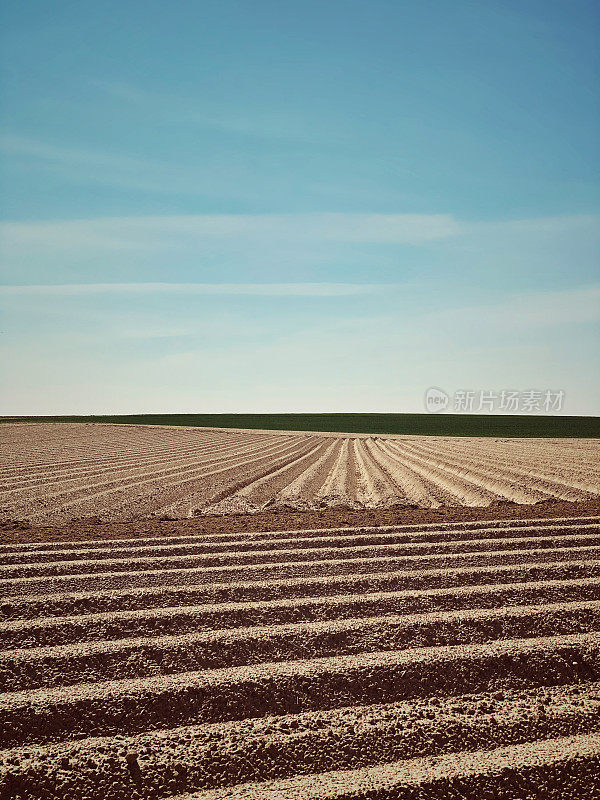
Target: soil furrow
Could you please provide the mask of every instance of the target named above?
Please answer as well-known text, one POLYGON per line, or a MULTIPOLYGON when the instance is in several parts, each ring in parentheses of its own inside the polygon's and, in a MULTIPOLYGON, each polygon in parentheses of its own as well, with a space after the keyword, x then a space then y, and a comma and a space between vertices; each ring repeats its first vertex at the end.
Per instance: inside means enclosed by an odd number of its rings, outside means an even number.
POLYGON ((220 501, 204 508, 205 513, 228 513, 251 512, 264 508, 279 491, 295 480, 305 471, 307 462, 311 464, 319 461, 323 453, 329 449, 331 445, 325 440, 297 458, 266 472, 266 474, 252 480, 233 492, 227 495, 220 501))
MULTIPOLYGON (((155 587, 117 589, 88 592, 6 596, 2 604, 2 612, 5 619, 33 620, 37 617, 84 616, 96 613, 115 613, 199 604, 212 604, 262 601, 270 603, 287 599, 332 597, 352 593, 370 594, 375 592, 440 590, 461 588, 465 591, 485 585, 505 582, 522 583, 541 581, 546 579, 555 581, 583 579, 600 575, 600 560, 573 561, 559 561, 520 563, 504 565, 467 567, 405 571, 367 572, 352 574, 289 578, 261 581, 213 583, 209 584, 189 582, 185 585, 163 583, 155 587)), ((2 630, 10 631, 10 625, 4 624, 2 630)))
POLYGON ((11 776, 11 789, 23 800, 38 800, 43 795, 50 800, 101 798, 129 800, 134 794, 144 800, 217 787, 225 794, 234 785, 249 781, 267 781, 307 773, 357 769, 407 759, 471 750, 487 749, 597 731, 600 723, 600 684, 591 683, 583 689, 580 685, 548 687, 541 691, 510 691, 399 702, 386 705, 353 706, 333 710, 186 727, 116 738, 98 738, 38 747, 35 751, 19 748, 0 752, 0 769, 11 776), (127 753, 139 753, 139 775, 132 775, 127 763, 127 753))
POLYGON ((430 556, 418 555, 389 558, 391 554, 352 558, 345 553, 343 558, 306 561, 267 563, 247 563, 242 565, 190 567, 175 569, 157 569, 73 575, 69 574, 47 577, 19 577, 0 580, 0 594, 29 594, 50 593, 54 591, 94 590, 124 587, 159 585, 163 583, 208 583, 216 581, 251 577, 256 580, 330 575, 364 571, 396 570, 401 568, 407 570, 431 569, 436 567, 508 564, 526 564, 528 559, 540 561, 594 559, 600 557, 600 546, 570 548, 556 547, 544 549, 534 548, 524 552, 520 549, 491 552, 479 551, 430 556))
POLYGON ((600 680, 600 633, 589 633, 529 639, 510 639, 477 644, 421 648, 272 663, 134 679, 7 693, 0 696, 0 745, 5 747, 97 735, 112 735, 200 722, 212 722, 333 708, 351 704, 382 703, 429 696, 434 685, 439 696, 496 689, 551 686, 600 680))
POLYGON ((275 472, 280 468, 295 462, 298 458, 311 452, 314 448, 314 441, 305 439, 300 441, 294 447, 286 448, 279 452, 277 458, 264 459, 235 465, 228 469, 215 472, 220 476, 207 485, 199 485, 180 496, 173 502, 167 503, 163 500, 154 504, 151 510, 154 515, 165 513, 176 518, 182 515, 189 516, 214 507, 221 501, 258 479, 265 477, 275 472), (251 470, 247 469, 249 463, 257 465, 251 470))
POLYGON ((37 552, 63 550, 67 546, 69 550, 84 550, 100 548, 105 545, 113 547, 150 546, 157 543, 181 544, 215 540, 230 541, 251 539, 256 540, 280 537, 284 535, 292 540, 298 537, 341 534, 393 531, 401 532, 454 531, 470 530, 474 528, 482 530, 490 528, 500 530, 525 527, 534 530, 540 525, 577 527, 581 524, 600 524, 600 515, 574 517, 543 517, 518 519, 514 518, 452 522, 435 522, 419 524, 367 525, 336 527, 320 527, 289 530, 273 530, 245 532, 194 533, 186 535, 141 537, 90 539, 71 541, 43 541, 0 543, 0 552, 9 554, 33 551, 37 552))
MULTIPOLYGON (((0 484, 0 496, 7 492, 24 491, 33 492, 38 489, 43 492, 50 491, 51 485, 57 483, 61 485, 84 482, 84 486, 89 485, 91 480, 113 473, 117 473, 124 477, 128 475, 147 474, 149 469, 169 465, 177 466, 223 460, 241 450, 249 450, 268 443, 268 439, 251 440, 241 446, 239 442, 231 442, 216 441, 210 444, 183 448, 161 448, 155 456, 146 458, 114 459, 112 464, 94 468, 80 467, 58 472, 47 470, 39 476, 26 478, 22 475, 12 479, 13 485, 0 484)), ((78 488, 76 485, 64 488, 78 488)), ((3 476, 3 480, 11 480, 3 476)))
POLYGON ((571 501, 578 500, 590 495, 586 492, 575 491, 567 485, 555 482, 549 479, 541 480, 527 474, 527 485, 523 487, 523 475, 514 470, 503 468, 495 463, 493 469, 487 469, 475 458, 461 458, 453 454, 448 454, 428 448, 420 444, 411 443, 410 446, 404 443, 403 447, 410 447, 411 453, 420 454, 455 474, 468 476, 470 480, 475 481, 499 495, 518 502, 529 503, 553 497, 571 501))
MULTIPOLYGON (((240 467, 262 462, 279 454, 298 447, 299 439, 291 439, 287 442, 254 448, 247 453, 258 457, 236 461, 244 451, 239 452, 230 460, 225 461, 226 466, 216 469, 212 468, 208 470, 201 466, 195 465, 188 468, 173 470, 164 476, 156 472, 145 478, 118 479, 87 485, 82 489, 45 495, 44 502, 47 506, 49 500, 57 500, 58 508, 47 511, 45 515, 52 514, 53 510, 64 514, 66 510, 76 506, 79 508, 86 503, 96 502, 105 502, 105 498, 112 499, 115 492, 118 496, 116 500, 120 501, 125 492, 131 497, 131 492, 149 484, 159 484, 160 491, 173 487, 180 489, 201 480, 205 484, 208 478, 235 470, 240 467), (97 491, 90 492, 91 488, 97 491), (64 495, 66 499, 60 499, 64 495)), ((18 514, 21 507, 18 501, 13 505, 18 514)), ((5 497, 3 502, 8 502, 5 497)))
POLYGON ((380 439, 375 442, 368 442, 369 452, 374 462, 389 475, 391 481, 399 487, 400 493, 409 501, 419 506, 437 508, 445 502, 452 503, 452 497, 433 483, 425 480, 406 463, 394 458, 394 453, 386 448, 385 444, 380 439))
POLYGON ((576 601, 542 605, 508 606, 498 609, 472 609, 421 614, 370 616, 312 622, 271 624, 267 626, 230 628, 175 635, 99 641, 49 647, 9 650, 0 655, 0 692, 8 692, 76 684, 85 676, 86 682, 98 682, 156 675, 167 675, 201 669, 208 670, 264 663, 339 656, 374 651, 397 650, 401 648, 464 645, 507 639, 520 639, 600 631, 600 601, 576 601))
MULTIPOLYGON (((373 544, 428 543, 455 543, 459 546, 464 541, 491 538, 496 540, 514 538, 515 533, 535 534, 542 537, 573 535, 573 526, 549 525, 528 526, 497 528, 475 528, 458 531, 419 531, 415 533, 404 532, 400 529, 368 531, 345 530, 343 535, 339 536, 337 530, 328 531, 328 535, 298 536, 294 538, 274 535, 270 538, 251 537, 233 540, 229 537, 212 537, 206 542, 199 536, 185 542, 161 540, 161 544, 125 546, 92 549, 41 551, 25 551, 3 555, 3 566, 15 565, 36 566, 47 564, 77 563, 91 560, 95 561, 145 556, 162 557, 208 553, 290 549, 291 543, 297 548, 336 546, 353 546, 373 544)), ((600 522, 577 525, 577 531, 584 533, 600 533, 600 522)))
POLYGON ((142 571, 150 569, 205 566, 210 567, 243 564, 253 565, 272 562, 313 561, 318 557, 328 560, 340 556, 352 558, 362 555, 368 558, 380 555, 392 558, 447 553, 451 555, 472 551, 477 552, 519 549, 524 552, 531 549, 554 548, 558 546, 567 548, 600 546, 600 536, 595 525, 590 533, 566 531, 559 535, 476 539, 426 542, 399 542, 382 540, 369 541, 365 544, 346 543, 341 546, 336 541, 305 542, 305 547, 274 548, 269 550, 252 548, 187 554, 162 556, 130 556, 125 558, 69 560, 65 561, 0 565, 0 579, 57 576, 89 575, 97 572, 142 571))
POLYGON ((457 504, 471 506, 486 506, 497 497, 494 493, 478 485, 463 476, 454 475, 446 470, 437 466, 430 460, 420 458, 409 451, 404 443, 386 442, 386 451, 394 454, 401 463, 406 464, 426 481, 434 485, 437 491, 441 490, 453 499, 449 501, 457 504))
MULTIPOLYGON (((275 800, 279 798, 301 798, 307 800, 424 800, 454 797, 469 800, 479 800, 483 797, 577 799, 584 797, 597 797, 600 790, 600 735, 596 732, 503 747, 493 750, 454 753, 450 755, 396 762, 366 769, 295 776, 289 779, 239 785, 226 791, 228 800, 275 800)), ((172 800, 220 800, 222 789, 182 795, 172 800)))
MULTIPOLYGON (((171 606, 89 614, 66 617, 47 616, 4 623, 0 629, 0 643, 4 649, 50 646, 99 640, 186 634, 211 629, 263 625, 271 625, 387 614, 401 614, 496 608, 503 606, 596 600, 600 598, 600 583, 597 576, 583 578, 538 580, 534 581, 446 587, 423 590, 397 590, 275 599, 243 602, 228 602, 187 606, 171 606)), ((387 585, 394 584, 388 577, 387 585)))

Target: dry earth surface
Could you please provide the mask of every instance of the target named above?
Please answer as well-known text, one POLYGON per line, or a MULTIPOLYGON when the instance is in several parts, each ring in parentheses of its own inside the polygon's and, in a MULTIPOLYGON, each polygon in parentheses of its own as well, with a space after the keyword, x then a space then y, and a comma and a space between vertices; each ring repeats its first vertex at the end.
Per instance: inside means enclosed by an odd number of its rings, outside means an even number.
POLYGON ((600 508, 598 502, 505 506, 512 516, 493 520, 494 507, 323 512, 326 524, 318 529, 319 514, 284 512, 269 518, 274 529, 298 516, 312 523, 294 530, 260 529, 258 515, 140 523, 84 523, 46 528, 25 524, 5 526, 0 569, 0 774, 0 795, 8 800, 222 800, 425 800, 432 798, 589 800, 600 797, 600 508), (413 514, 414 524, 330 526, 341 515, 413 514))
POLYGON ((2 425, 3 495, 0 531, 0 798, 8 800, 456 800, 600 799, 600 511, 597 442, 580 440, 497 440, 285 434, 128 426, 2 425))
POLYGON ((13 423, 0 425, 1 449, 0 520, 59 525, 74 519, 96 518, 108 522, 157 518, 186 518, 202 514, 258 513, 271 510, 382 509, 397 507, 434 509, 448 506, 483 507, 499 503, 535 504, 556 501, 574 502, 597 499, 600 494, 600 441, 591 439, 497 439, 342 435, 245 431, 132 425, 41 423, 13 423))

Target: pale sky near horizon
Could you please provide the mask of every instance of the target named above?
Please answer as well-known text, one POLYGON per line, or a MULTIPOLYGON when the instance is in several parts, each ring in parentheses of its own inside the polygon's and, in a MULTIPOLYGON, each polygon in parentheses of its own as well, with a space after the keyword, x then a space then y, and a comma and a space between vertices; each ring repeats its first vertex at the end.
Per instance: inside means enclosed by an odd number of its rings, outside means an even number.
POLYGON ((0 244, 1 414, 180 412, 424 411, 423 394, 430 385, 447 390, 563 390, 566 414, 600 414, 600 92, 600 9, 588 0, 425 0, 410 4, 392 0, 217 0, 53 2, 6 0, 2 14, 2 62, 0 244))

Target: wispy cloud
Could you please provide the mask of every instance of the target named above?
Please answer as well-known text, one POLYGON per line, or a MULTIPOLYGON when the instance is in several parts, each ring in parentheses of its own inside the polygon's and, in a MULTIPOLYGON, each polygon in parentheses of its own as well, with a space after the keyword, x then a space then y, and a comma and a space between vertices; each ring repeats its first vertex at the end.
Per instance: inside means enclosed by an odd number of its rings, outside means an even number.
MULTIPOLYGON (((184 215, 105 218, 60 221, 0 222, 0 258, 3 282, 8 284, 27 283, 135 283, 161 279, 169 273, 183 282, 222 283, 278 283, 292 284, 337 281, 333 269, 322 275, 319 266, 341 258, 348 264, 360 258, 357 245, 418 245, 456 235, 461 226, 449 215, 315 213, 299 214, 184 215)), ((359 280, 346 282, 369 283, 368 270, 363 270, 359 280)))
POLYGON ((457 285, 456 274, 459 269, 464 293, 476 295, 478 287, 496 284, 501 293, 537 286, 563 288, 566 263, 573 283, 591 283, 597 271, 597 246, 600 233, 600 218, 588 215, 477 222, 458 219, 451 214, 345 213, 211 214, 105 217, 48 221, 6 221, 0 224, 0 257, 4 284, 137 284, 151 282, 216 285, 336 283, 358 284, 413 281, 418 267, 424 267, 424 278, 435 272, 450 291, 457 285), (504 287, 502 278, 510 274, 510 279, 504 287))
POLYGON ((294 296, 329 297, 355 295, 387 291, 391 286, 382 284, 323 283, 279 283, 263 284, 241 283, 237 284, 227 283, 220 284, 198 283, 172 283, 149 282, 145 283, 68 284, 46 285, 0 285, 0 296, 24 296, 51 295, 70 296, 108 294, 126 294, 145 295, 154 294, 280 296, 294 296))
POLYGON ((319 241, 324 242, 362 242, 415 244, 456 235, 461 232, 461 225, 449 214, 424 215, 420 214, 300 213, 296 214, 257 214, 185 215, 103 218, 46 222, 7 222, 0 224, 0 234, 5 244, 20 246, 30 243, 53 247, 89 244, 109 247, 136 246, 143 249, 167 241, 180 247, 203 242, 231 238, 277 242, 319 241))
MULTIPOLYGON (((566 341, 574 338, 576 326, 592 326, 600 324, 600 284, 590 284, 568 289, 553 291, 525 292, 512 293, 493 301, 467 305, 455 305, 435 313, 427 312, 421 316, 423 325, 440 337, 461 337, 476 347, 483 342, 494 342, 498 346, 509 343, 515 350, 538 338, 542 339, 554 332, 566 341)), ((593 348, 597 348, 597 333, 589 329, 590 338, 588 344, 593 348)))
POLYGON ((351 126, 339 118, 339 112, 327 118, 322 111, 318 116, 312 115, 308 118, 300 109, 294 106, 272 108, 256 107, 249 113, 213 98, 209 104, 205 97, 200 101, 197 95, 182 95, 172 92, 167 93, 147 90, 127 83, 95 80, 91 82, 91 86, 121 104, 134 105, 142 114, 150 114, 170 124, 191 126, 200 131, 210 129, 223 133, 260 141, 321 145, 334 142, 339 146, 341 141, 346 142, 356 140, 357 118, 351 126))
POLYGON ((524 331, 546 328, 571 326, 581 324, 600 323, 600 285, 595 284, 557 291, 516 293, 500 299, 497 302, 451 308, 429 315, 429 323, 440 331, 461 329, 477 334, 490 334, 502 339, 520 335, 524 331))
POLYGON ((85 219, 0 223, 0 240, 5 254, 13 247, 17 253, 24 247, 41 248, 45 253, 49 249, 65 249, 72 252, 74 248, 97 249, 138 249, 142 251, 164 247, 179 249, 195 248, 205 243, 223 243, 228 246, 247 242, 280 245, 348 243, 401 244, 416 245, 451 239, 458 244, 480 246, 484 241, 513 240, 521 237, 553 239, 567 235, 600 235, 600 219, 593 215, 582 215, 487 222, 471 222, 460 220, 450 214, 356 213, 322 213, 269 214, 204 214, 190 215, 102 217, 85 219))
POLYGON ((142 159, 130 154, 111 153, 96 149, 62 145, 21 136, 7 134, 0 137, 0 152, 19 159, 20 167, 33 165, 37 168, 58 172, 70 181, 79 183, 86 182, 122 187, 154 192, 169 193, 198 194, 198 189, 189 171, 178 165, 159 161, 142 159))
POLYGON ((131 156, 122 156, 114 155, 95 150, 61 146, 20 136, 6 135, 0 137, 0 150, 8 154, 28 157, 51 162, 60 162, 81 165, 88 165, 93 161, 99 166, 118 168, 126 168, 147 166, 147 162, 131 156))

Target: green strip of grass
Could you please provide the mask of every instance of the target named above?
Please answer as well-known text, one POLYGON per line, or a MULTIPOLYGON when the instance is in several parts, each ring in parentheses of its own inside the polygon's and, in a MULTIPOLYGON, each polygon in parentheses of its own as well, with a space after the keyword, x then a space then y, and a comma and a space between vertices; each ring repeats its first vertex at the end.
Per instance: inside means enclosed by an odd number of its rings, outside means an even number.
POLYGON ((600 417, 566 416, 436 414, 404 413, 391 414, 357 413, 317 413, 313 414, 145 414, 127 415, 3 417, 0 421, 55 422, 89 422, 236 428, 381 434, 511 437, 557 437, 600 438, 600 417))

